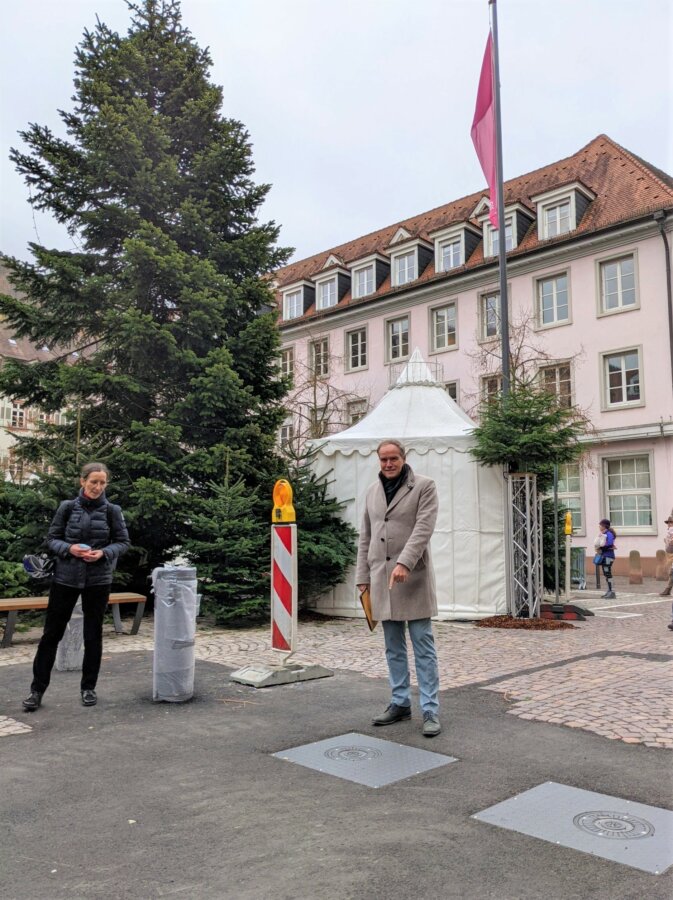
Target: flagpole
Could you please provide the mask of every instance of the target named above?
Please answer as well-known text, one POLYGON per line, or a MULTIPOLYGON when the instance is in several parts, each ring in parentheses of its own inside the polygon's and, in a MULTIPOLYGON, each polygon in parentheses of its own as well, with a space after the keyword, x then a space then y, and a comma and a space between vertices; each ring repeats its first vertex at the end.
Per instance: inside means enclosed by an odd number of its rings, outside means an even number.
POLYGON ((499 249, 500 318, 502 369, 502 395, 506 397, 510 389, 510 360, 509 327, 506 256, 506 231, 504 209, 503 166, 499 66, 499 59, 496 0, 489 0, 493 49, 493 88, 496 141, 496 171, 499 249))

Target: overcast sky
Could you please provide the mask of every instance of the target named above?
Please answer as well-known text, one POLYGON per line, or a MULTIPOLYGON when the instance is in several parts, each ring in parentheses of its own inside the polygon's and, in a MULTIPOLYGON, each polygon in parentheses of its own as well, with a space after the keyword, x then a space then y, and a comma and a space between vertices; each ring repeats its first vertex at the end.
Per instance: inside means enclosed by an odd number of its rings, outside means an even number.
MULTIPOLYGON (((201 46, 209 46, 213 59, 212 79, 224 88, 224 114, 241 120, 251 133, 258 180, 273 185, 261 216, 281 224, 281 244, 296 248, 296 260, 484 188, 485 183, 469 135, 489 18, 487 0, 244 0, 182 0, 183 20, 201 46)), ((673 2, 669 0, 498 0, 505 179, 573 154, 601 131, 663 170, 673 173, 673 2)), ((17 132, 33 121, 62 131, 56 110, 71 107, 74 48, 97 15, 112 28, 125 33, 130 16, 123 0, 17 0, 3 5, 0 63, 2 82, 0 149, 0 252, 29 259, 28 241, 65 248, 71 246, 68 236, 48 216, 31 212, 25 185, 8 160, 9 147, 20 145, 17 132)))

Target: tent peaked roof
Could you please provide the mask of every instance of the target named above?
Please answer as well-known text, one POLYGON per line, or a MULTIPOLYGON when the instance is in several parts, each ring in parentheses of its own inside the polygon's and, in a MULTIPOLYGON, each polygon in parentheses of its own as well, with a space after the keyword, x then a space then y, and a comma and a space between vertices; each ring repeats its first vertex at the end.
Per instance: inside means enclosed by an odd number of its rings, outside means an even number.
POLYGON ((350 428, 314 443, 321 452, 329 456, 339 453, 347 455, 357 452, 365 457, 375 451, 380 442, 389 437, 399 440, 409 449, 424 455, 431 451, 444 453, 451 449, 466 449, 473 443, 472 434, 476 423, 463 412, 434 377, 419 350, 415 351, 393 388, 388 391, 372 411, 350 428))
POLYGON ((418 346, 413 352, 406 365, 396 382, 395 387, 401 387, 410 384, 431 384, 435 386, 442 386, 431 370, 430 366, 426 363, 418 346))

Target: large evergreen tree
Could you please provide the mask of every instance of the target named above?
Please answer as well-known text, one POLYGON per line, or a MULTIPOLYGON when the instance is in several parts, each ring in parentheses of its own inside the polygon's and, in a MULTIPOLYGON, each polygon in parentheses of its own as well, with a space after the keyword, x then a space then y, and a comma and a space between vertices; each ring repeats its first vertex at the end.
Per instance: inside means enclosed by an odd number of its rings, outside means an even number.
MULTIPOLYGON (((195 498, 209 498, 227 463, 230 482, 251 490, 248 513, 262 517, 256 489, 269 490, 280 467, 272 449, 285 387, 277 368, 278 339, 265 275, 286 261, 287 251, 277 247, 278 230, 274 223, 259 224, 257 216, 269 186, 254 184, 251 144, 243 124, 221 115, 222 91, 209 80, 210 57, 183 26, 177 0, 146 0, 129 6, 133 17, 127 34, 122 37, 100 22, 85 34, 76 52, 76 76, 72 110, 60 112, 66 137, 34 123, 21 136, 27 148, 12 150, 12 159, 31 188, 32 203, 66 225, 76 250, 57 250, 31 243, 34 263, 6 259, 13 283, 24 297, 0 296, 0 309, 17 335, 64 352, 57 360, 25 364, 8 360, 0 375, 0 392, 51 412, 68 406, 71 420, 22 443, 24 456, 70 475, 89 458, 105 459, 113 471, 112 497, 123 505, 138 550, 124 559, 141 586, 148 571, 184 540, 195 498)), ((200 539, 207 531, 208 510, 200 508, 200 539)), ((214 519, 222 512, 224 498, 216 494, 214 519)))

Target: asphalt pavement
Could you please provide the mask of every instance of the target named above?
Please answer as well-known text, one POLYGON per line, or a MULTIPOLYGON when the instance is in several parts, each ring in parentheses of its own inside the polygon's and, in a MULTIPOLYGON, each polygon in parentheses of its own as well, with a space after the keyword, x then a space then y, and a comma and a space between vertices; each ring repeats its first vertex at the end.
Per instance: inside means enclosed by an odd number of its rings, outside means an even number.
POLYGON ((0 743, 0 880, 5 900, 58 900, 185 897, 201 900, 404 900, 427 898, 522 900, 544 897, 554 900, 669 898, 673 895, 673 868, 657 876, 474 820, 472 815, 548 780, 659 807, 672 808, 670 751, 606 740, 590 732, 511 717, 504 697, 469 685, 442 692, 442 735, 423 739, 417 706, 411 721, 374 729, 370 718, 388 703, 386 681, 340 670, 331 678, 260 690, 232 683, 226 666, 197 660, 194 700, 178 705, 152 702, 152 655, 149 651, 114 653, 104 661, 97 707, 84 709, 79 700, 79 672, 55 673, 41 710, 27 718, 19 706, 30 680, 30 666, 24 663, 0 669, 0 713, 30 723, 31 733, 7 735, 0 743), (375 790, 273 757, 275 752, 352 731, 456 757, 458 761, 375 790))

